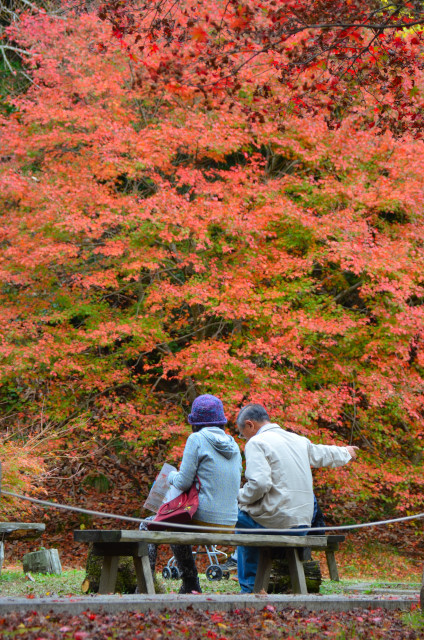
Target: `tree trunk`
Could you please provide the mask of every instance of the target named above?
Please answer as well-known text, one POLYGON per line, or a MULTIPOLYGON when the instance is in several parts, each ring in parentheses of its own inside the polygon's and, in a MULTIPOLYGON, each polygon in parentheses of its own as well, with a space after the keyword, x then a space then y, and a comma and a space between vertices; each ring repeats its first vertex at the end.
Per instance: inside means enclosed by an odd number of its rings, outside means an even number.
MULTIPOLYGON (((287 593, 291 592, 291 583, 288 563, 283 550, 273 561, 268 593, 287 593)), ((322 577, 319 562, 312 559, 310 549, 303 549, 302 560, 304 568, 306 585, 309 593, 319 593, 320 585, 322 581, 322 577)))
POLYGON ((41 550, 25 554, 23 558, 23 568, 24 572, 58 574, 59 576, 62 572, 62 569, 57 549, 41 549, 41 550))
MULTIPOLYGON (((119 561, 116 588, 116 592, 123 593, 132 594, 136 592, 137 581, 134 564, 132 557, 126 556, 122 556, 119 561)), ((81 588, 84 593, 97 593, 99 589, 102 562, 103 558, 99 556, 94 555, 92 549, 92 545, 90 543, 86 565, 86 575, 81 588)))

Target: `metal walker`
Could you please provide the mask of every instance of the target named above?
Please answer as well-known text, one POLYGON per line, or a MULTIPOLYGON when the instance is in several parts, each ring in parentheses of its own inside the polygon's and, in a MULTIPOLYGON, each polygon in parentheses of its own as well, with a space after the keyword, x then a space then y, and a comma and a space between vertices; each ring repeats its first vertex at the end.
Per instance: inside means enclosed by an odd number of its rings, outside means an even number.
MULTIPOLYGON (((207 568, 205 573, 206 577, 209 581, 215 581, 224 578, 228 580, 230 576, 230 571, 222 569, 219 563, 218 556, 222 556, 225 561, 228 556, 225 552, 218 550, 215 545, 204 545, 205 551, 201 551, 201 546, 198 546, 195 551, 193 550, 194 559, 196 559, 197 555, 207 555, 210 564, 207 568)), ((179 579, 181 576, 174 556, 172 556, 162 571, 162 577, 165 579, 179 579)))

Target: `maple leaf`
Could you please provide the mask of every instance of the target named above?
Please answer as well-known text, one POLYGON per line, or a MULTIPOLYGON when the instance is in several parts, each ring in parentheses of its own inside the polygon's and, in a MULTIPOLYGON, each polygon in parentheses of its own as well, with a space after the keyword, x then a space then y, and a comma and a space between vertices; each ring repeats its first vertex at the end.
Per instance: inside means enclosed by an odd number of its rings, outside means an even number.
POLYGON ((199 26, 197 26, 192 29, 191 29, 190 33, 193 40, 200 43, 206 42, 208 39, 208 35, 206 31, 202 28, 199 26))

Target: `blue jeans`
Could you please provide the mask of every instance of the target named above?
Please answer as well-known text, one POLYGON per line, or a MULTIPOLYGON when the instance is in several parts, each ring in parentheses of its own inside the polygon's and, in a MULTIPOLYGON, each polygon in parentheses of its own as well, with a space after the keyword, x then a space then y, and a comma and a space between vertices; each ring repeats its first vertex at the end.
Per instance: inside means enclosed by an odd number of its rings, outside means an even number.
MULTIPOLYGON (((242 593, 253 593, 254 586, 259 559, 259 547, 247 547, 239 546, 237 549, 237 563, 238 579, 242 593)), ((238 533, 237 528, 265 529, 265 528, 254 520, 248 513, 239 510, 238 515, 238 519, 236 525, 236 533, 238 533)), ((308 527, 302 526, 293 529, 293 533, 286 533, 283 535, 306 535, 308 527), (304 531, 299 531, 299 529, 304 529, 304 531)))

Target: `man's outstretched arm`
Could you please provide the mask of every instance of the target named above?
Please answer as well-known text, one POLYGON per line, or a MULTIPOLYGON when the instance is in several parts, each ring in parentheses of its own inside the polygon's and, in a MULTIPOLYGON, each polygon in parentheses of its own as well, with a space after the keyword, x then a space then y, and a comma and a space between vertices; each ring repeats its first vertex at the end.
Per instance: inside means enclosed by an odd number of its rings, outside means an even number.
POLYGON ((309 442, 308 452, 310 463, 312 467, 337 467, 345 465, 351 460, 357 458, 358 447, 354 446, 319 445, 309 442))

